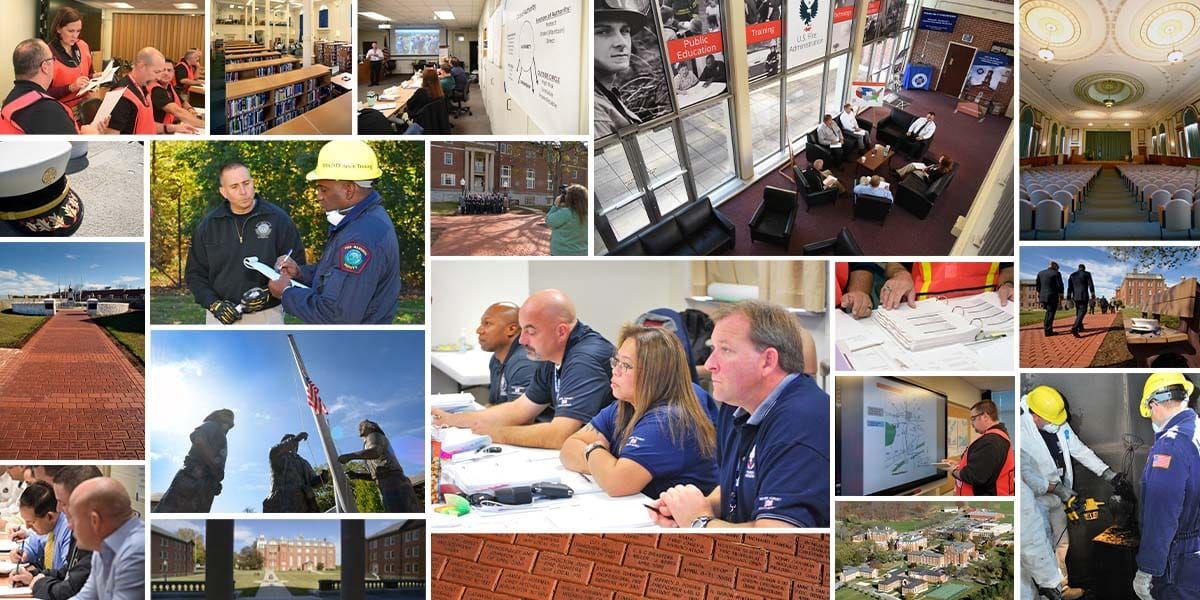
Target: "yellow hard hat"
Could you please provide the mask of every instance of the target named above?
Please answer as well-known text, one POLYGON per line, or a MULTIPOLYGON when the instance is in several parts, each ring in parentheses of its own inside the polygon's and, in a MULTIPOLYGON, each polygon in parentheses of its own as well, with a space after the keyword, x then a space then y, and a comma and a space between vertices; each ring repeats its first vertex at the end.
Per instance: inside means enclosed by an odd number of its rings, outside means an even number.
POLYGON ((1192 396, 1195 386, 1180 373, 1176 372, 1158 372, 1150 375, 1145 382, 1143 390, 1143 394, 1140 405, 1140 413, 1143 417, 1148 418, 1152 415, 1148 403, 1154 393, 1164 388, 1174 385, 1179 385, 1183 387, 1188 397, 1192 396))
POLYGON ((1064 399, 1056 389, 1043 385, 1034 388, 1026 396, 1027 403, 1031 411, 1047 421, 1055 425, 1061 425, 1067 421, 1067 415, 1064 399))
POLYGON ((364 141, 344 139, 327 142, 320 150, 316 168, 305 175, 307 181, 322 180, 360 181, 377 179, 382 175, 375 152, 364 141))

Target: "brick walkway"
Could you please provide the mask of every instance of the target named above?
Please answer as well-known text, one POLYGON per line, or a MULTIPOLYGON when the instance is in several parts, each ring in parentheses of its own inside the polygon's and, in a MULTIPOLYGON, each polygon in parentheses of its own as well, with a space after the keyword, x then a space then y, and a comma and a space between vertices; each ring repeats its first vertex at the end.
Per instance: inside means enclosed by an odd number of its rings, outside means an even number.
POLYGON ((520 211, 497 215, 458 215, 454 216, 432 215, 430 227, 435 239, 430 251, 433 256, 547 256, 550 251, 550 229, 543 224, 544 214, 531 215, 520 211))
POLYGON ((17 358, 0 367, 0 420, 13 435, 0 436, 0 459, 30 460, 83 459, 115 459, 142 460, 144 455, 145 421, 145 379, 100 328, 91 322, 84 311, 70 311, 55 315, 26 343, 17 358))
POLYGON ((828 536, 815 534, 742 535, 738 534, 619 534, 591 535, 543 534, 495 534, 489 535, 433 534, 431 540, 431 597, 435 600, 466 600, 470 598, 524 598, 534 600, 589 599, 639 597, 662 599, 703 598, 718 600, 739 598, 810 599, 829 597, 828 536))
POLYGON ((1119 314, 1087 314, 1084 320, 1084 330, 1079 339, 1069 333, 1075 319, 1073 309, 1068 318, 1059 318, 1054 321, 1053 328, 1057 335, 1048 338, 1044 335, 1041 322, 1021 327, 1020 335, 1020 366, 1024 368, 1089 368, 1109 330, 1122 328, 1119 314))

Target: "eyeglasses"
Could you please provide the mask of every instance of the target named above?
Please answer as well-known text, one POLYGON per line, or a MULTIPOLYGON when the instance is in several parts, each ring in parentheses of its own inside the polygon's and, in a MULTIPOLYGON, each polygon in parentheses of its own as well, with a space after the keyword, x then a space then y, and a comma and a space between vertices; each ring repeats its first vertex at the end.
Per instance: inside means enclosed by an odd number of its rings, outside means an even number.
POLYGON ((622 361, 618 357, 614 357, 610 358, 610 366, 614 372, 625 373, 633 370, 634 366, 622 361))
POLYGON ((975 414, 970 416, 969 421, 972 422, 983 415, 985 413, 978 413, 980 414, 975 414))

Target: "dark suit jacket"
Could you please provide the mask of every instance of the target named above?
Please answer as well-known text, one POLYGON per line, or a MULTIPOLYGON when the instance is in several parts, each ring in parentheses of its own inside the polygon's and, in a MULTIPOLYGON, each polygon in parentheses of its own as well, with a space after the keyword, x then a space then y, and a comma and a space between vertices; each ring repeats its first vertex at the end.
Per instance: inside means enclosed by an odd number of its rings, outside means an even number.
POLYGON ((72 535, 68 562, 61 569, 45 571, 46 577, 34 584, 31 590, 35 598, 46 600, 66 600, 76 595, 82 588, 90 575, 91 567, 90 561, 92 552, 87 550, 77 548, 72 535))
POLYGON ((1064 284, 1060 273, 1056 270, 1047 268, 1039 272, 1037 276, 1036 281, 1038 292, 1039 302, 1044 303, 1052 303, 1057 305, 1064 291, 1064 284))
POLYGON ((1068 287, 1071 299, 1076 302, 1086 302, 1095 295, 1095 290, 1091 274, 1086 271, 1076 271, 1069 276, 1068 283, 1068 287))

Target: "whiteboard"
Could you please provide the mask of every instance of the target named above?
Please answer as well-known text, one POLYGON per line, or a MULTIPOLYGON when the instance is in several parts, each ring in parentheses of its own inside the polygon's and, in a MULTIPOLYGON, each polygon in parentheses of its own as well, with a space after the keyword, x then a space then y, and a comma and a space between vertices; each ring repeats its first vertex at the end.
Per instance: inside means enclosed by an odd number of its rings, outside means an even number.
POLYGON ((546 134, 563 134, 576 132, 579 123, 580 55, 580 39, 582 2, 578 0, 506 0, 503 11, 503 66, 505 91, 546 134))
POLYGON ((489 17, 487 27, 485 41, 486 46, 485 51, 485 57, 488 62, 500 67, 503 54, 501 40, 503 19, 502 8, 498 7, 489 17))

